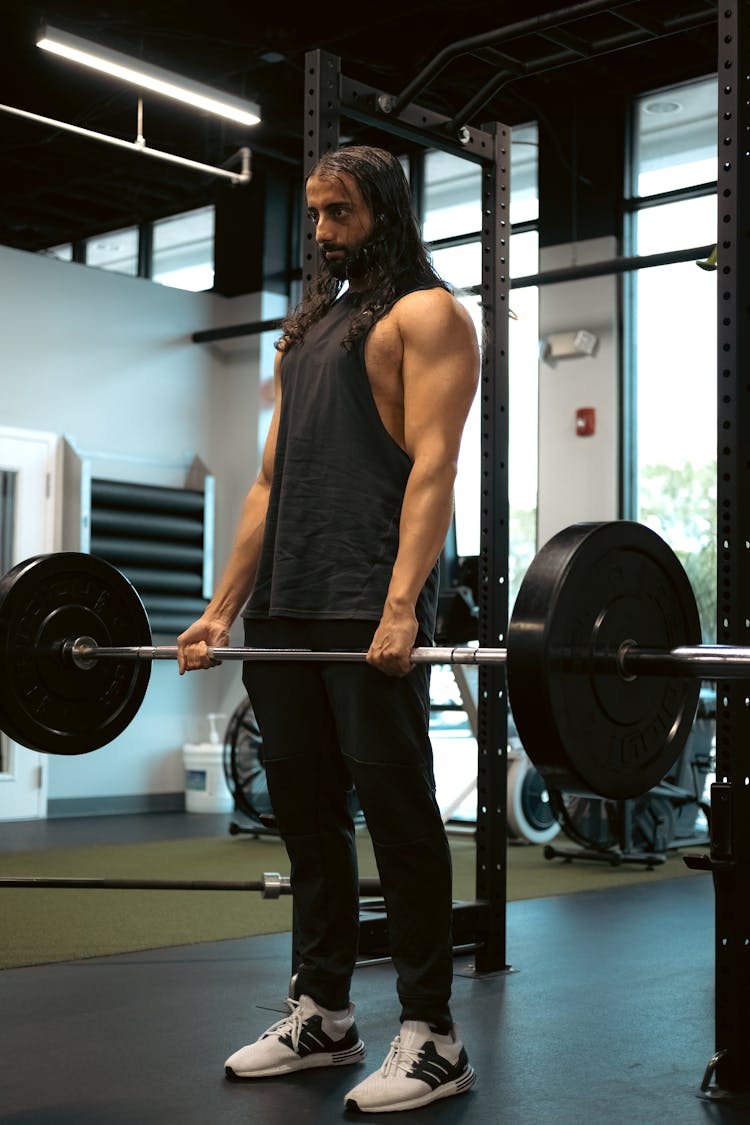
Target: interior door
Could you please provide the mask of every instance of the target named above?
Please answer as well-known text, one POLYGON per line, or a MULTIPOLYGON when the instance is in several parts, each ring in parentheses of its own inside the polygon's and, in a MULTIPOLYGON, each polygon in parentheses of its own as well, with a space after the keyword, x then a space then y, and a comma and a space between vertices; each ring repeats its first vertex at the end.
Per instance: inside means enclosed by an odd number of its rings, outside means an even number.
MULTIPOLYGON (((0 427, 0 572, 4 574, 12 565, 33 555, 55 550, 55 509, 58 439, 55 434, 0 427)), ((40 818, 46 816, 47 794, 47 773, 44 756, 14 742, 4 734, 0 734, 0 820, 40 818)))

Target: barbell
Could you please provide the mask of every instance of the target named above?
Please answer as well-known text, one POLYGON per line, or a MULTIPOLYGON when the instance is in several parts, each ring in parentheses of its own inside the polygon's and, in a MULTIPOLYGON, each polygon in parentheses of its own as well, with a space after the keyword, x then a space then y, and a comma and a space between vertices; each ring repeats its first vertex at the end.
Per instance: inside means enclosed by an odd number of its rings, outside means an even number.
MULTIPOLYGON (((638 796, 660 782, 676 762, 690 733, 699 697, 701 679, 750 678, 750 649, 703 645, 695 596, 680 561, 663 539, 644 525, 629 521, 575 524, 554 536, 541 548, 526 572, 514 605, 505 647, 417 647, 412 652, 413 663, 505 666, 510 707, 524 749, 548 782, 563 791, 620 799, 638 796)), ((0 727, 12 740, 38 751, 71 755, 95 751, 122 733, 139 710, 148 685, 152 660, 176 659, 177 647, 153 647, 147 612, 135 588, 119 570, 101 558, 75 551, 35 556, 14 566, 0 581, 0 727)), ((366 653, 229 647, 210 649, 213 661, 310 662, 365 662, 366 653)))
MULTIPOLYGON (((274 900, 292 893, 290 877, 276 872, 264 872, 261 880, 251 881, 182 880, 109 877, 27 876, 0 876, 0 886, 6 888, 63 889, 174 890, 219 891, 236 891, 259 892, 263 899, 274 900)), ((382 893, 379 878, 361 877, 359 881, 359 894, 361 898, 380 897, 382 893)))

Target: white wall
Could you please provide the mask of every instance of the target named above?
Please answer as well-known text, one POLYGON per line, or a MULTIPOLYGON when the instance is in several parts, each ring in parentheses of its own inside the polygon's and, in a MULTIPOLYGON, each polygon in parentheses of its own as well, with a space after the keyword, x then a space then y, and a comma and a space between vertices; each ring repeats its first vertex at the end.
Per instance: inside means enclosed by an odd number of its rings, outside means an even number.
MULTIPOLYGON (((0 247, 0 420, 4 426, 52 431, 69 439, 84 456, 92 455, 123 479, 180 484, 193 457, 198 455, 216 477, 216 574, 225 561, 240 506, 258 465, 258 337, 248 337, 224 344, 198 345, 189 339, 193 331, 261 319, 261 296, 228 300, 209 294, 195 294, 166 288, 150 282, 0 247)), ((203 736, 203 716, 209 711, 228 711, 240 699, 239 664, 179 678, 173 662, 154 662, 146 699, 128 730, 106 748, 80 758, 48 757, 50 798, 121 796, 182 791, 182 743, 203 736)))
MULTIPOLYGON (((618 278, 613 276, 539 286, 539 334, 541 343, 551 334, 584 329, 599 337, 595 353, 539 363, 539 449, 538 544, 539 548, 558 530, 578 522, 617 519, 618 504, 619 380, 619 329, 618 278), (596 433, 584 438, 576 433, 576 409, 589 406, 596 410, 596 433)), ((617 253, 615 239, 601 238, 575 244, 541 249, 539 272, 612 259, 617 253)))

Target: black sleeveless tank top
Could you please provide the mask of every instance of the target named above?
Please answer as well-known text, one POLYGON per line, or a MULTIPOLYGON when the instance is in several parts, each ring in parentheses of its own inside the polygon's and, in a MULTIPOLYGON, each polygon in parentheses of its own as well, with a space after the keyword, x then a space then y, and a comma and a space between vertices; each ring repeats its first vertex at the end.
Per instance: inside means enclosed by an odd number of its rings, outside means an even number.
MULTIPOLYGON (((365 339, 358 340, 350 351, 342 347, 354 308, 351 295, 340 297, 325 317, 308 330, 302 343, 290 349, 281 362, 282 397, 272 483, 259 568, 254 589, 243 612, 243 617, 266 618, 380 620, 398 548, 401 508, 412 461, 383 426, 372 393, 364 361, 365 339)), ((420 628, 429 638, 433 638, 438 588, 438 563, 420 593, 416 613, 420 628)))

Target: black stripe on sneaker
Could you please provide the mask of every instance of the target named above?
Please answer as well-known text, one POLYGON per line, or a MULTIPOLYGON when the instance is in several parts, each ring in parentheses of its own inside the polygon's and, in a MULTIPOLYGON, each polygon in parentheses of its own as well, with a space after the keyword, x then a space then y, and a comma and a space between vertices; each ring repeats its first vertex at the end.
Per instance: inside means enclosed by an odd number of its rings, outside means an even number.
POLYGON ((314 1053, 336 1053, 356 1045, 360 1039, 354 1023, 340 1039, 335 1040, 328 1036, 322 1029, 322 1017, 316 1014, 307 1018, 301 1026, 297 1046, 295 1047, 290 1033, 280 1036, 279 1041, 302 1058, 314 1053))
POLYGON ((434 1089, 443 1084, 462 1078, 468 1066, 468 1059, 465 1049, 462 1048, 455 1066, 438 1053, 433 1041, 429 1040, 423 1044, 418 1059, 408 1073, 408 1077, 419 1079, 434 1089))

